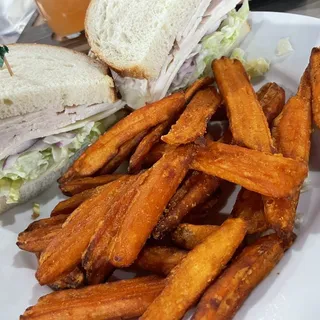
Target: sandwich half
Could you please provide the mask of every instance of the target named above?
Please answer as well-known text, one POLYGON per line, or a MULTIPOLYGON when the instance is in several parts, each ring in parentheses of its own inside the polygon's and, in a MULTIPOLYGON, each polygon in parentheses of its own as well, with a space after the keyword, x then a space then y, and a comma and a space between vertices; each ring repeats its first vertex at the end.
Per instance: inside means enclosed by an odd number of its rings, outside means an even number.
POLYGON ((7 57, 15 76, 10 76, 6 69, 0 69, 0 171, 0 213, 18 203, 24 202, 37 195, 55 181, 63 170, 76 155, 91 143, 111 125, 117 119, 117 111, 123 107, 125 103, 117 98, 112 78, 108 74, 107 67, 83 54, 68 49, 45 45, 23 44, 10 45, 7 57))
POLYGON ((248 23, 249 8, 248 0, 244 1, 240 9, 236 10, 239 0, 143 0, 136 1, 125 0, 92 0, 87 12, 86 21, 86 34, 93 53, 112 68, 115 82, 123 98, 130 107, 137 108, 147 103, 163 98, 167 94, 186 87, 201 76, 210 74, 212 60, 231 54, 234 48, 238 46, 251 29, 248 23))

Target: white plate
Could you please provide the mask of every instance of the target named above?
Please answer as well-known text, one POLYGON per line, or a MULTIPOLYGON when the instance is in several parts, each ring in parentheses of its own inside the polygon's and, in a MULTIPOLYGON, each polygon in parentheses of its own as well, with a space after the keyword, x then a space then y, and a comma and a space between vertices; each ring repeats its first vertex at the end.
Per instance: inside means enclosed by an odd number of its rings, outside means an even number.
MULTIPOLYGON (((271 274, 254 291, 234 319, 261 320, 283 320, 320 319, 320 305, 318 300, 320 283, 320 214, 320 173, 320 135, 316 130, 313 134, 313 140, 310 173, 310 190, 302 195, 298 210, 302 218, 298 240, 271 274)), ((271 70, 263 81, 257 84, 258 88, 265 81, 275 81, 284 87, 289 95, 296 91, 300 78, 308 62, 311 48, 320 44, 320 20, 303 16, 275 13, 252 13, 252 32, 241 46, 249 52, 249 58, 264 56, 272 62, 271 70), (276 58, 275 53, 278 40, 284 37, 289 37, 295 50, 292 54, 285 58, 276 58)), ((48 293, 50 289, 38 285, 34 275, 37 264, 33 255, 19 250, 15 245, 17 234, 26 228, 31 221, 31 214, 32 202, 14 209, 0 217, 2 225, 0 231, 0 318, 6 320, 16 320, 28 306, 34 304, 41 295, 48 293)), ((61 197, 56 186, 53 187, 33 201, 41 203, 41 218, 48 216, 51 210, 61 197)), ((234 195, 222 212, 230 212, 236 195, 234 195)))

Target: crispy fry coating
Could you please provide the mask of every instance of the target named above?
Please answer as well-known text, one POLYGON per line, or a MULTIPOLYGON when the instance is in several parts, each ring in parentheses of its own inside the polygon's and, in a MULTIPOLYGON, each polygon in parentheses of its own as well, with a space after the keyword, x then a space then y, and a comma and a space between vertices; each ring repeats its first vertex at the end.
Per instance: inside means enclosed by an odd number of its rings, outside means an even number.
POLYGON ((156 239, 161 239, 168 233, 175 229, 186 215, 194 208, 198 205, 205 202, 220 185, 220 179, 217 178, 198 171, 193 171, 190 177, 183 182, 182 186, 177 191, 170 201, 167 207, 158 222, 156 227, 153 232, 153 237, 156 239))
POLYGON ((62 193, 66 195, 67 196, 72 196, 76 194, 80 193, 86 190, 98 187, 99 186, 104 185, 108 183, 118 179, 124 176, 123 174, 114 174, 110 175, 105 175, 94 177, 89 177, 71 180, 59 186, 62 193))
POLYGON ((243 239, 246 233, 246 224, 240 219, 229 219, 218 230, 207 237, 206 240, 197 246, 191 251, 188 254, 177 267, 173 269, 168 279, 165 287, 161 293, 148 308, 146 312, 142 315, 141 319, 159 320, 180 319, 191 305, 196 302, 200 295, 204 291, 211 281, 215 279, 231 258, 243 239))
POLYGON ((305 163, 291 159, 282 157, 281 155, 271 155, 237 146, 214 142, 207 140, 207 148, 199 148, 197 155, 192 164, 193 169, 207 173, 240 185, 250 190, 267 196, 276 197, 285 197, 294 194, 301 185, 308 172, 307 167, 305 163))
POLYGON ((191 145, 186 145, 174 149, 165 154, 152 168, 148 170, 149 174, 145 181, 141 185, 123 218, 119 223, 120 227, 117 233, 112 239, 110 245, 109 258, 111 263, 115 266, 120 267, 129 266, 134 262, 153 229, 157 223, 160 216, 177 189, 187 172, 190 164, 194 157, 194 147, 191 145))
POLYGON ((152 247, 145 247, 140 253, 137 259, 133 265, 140 269, 152 272, 152 273, 165 276, 169 274, 172 269, 182 261, 187 255, 187 251, 186 251, 171 247, 157 246, 152 247))
POLYGON ((162 142, 159 142, 154 146, 146 156, 143 162, 143 165, 150 167, 151 166, 159 160, 163 155, 163 154, 171 149, 175 148, 175 146, 172 146, 162 142))
POLYGON ((320 48, 316 47, 312 49, 310 60, 310 75, 312 90, 312 107, 313 119, 318 128, 320 128, 320 48))
POLYGON ((158 125, 149 132, 142 140, 137 147, 134 153, 131 157, 130 159, 128 171, 131 173, 135 173, 140 171, 145 158, 154 145, 159 142, 161 137, 167 130, 170 125, 171 122, 168 120, 158 125))
POLYGON ((168 134, 160 138, 164 141, 169 144, 185 144, 193 142, 198 138, 203 136, 206 132, 207 128, 207 124, 220 105, 221 101, 221 98, 214 87, 210 87, 206 89, 197 92, 182 114, 179 118, 177 122, 172 126, 168 134))
POLYGON ((117 193, 121 193, 125 184, 130 182, 130 178, 127 181, 121 180, 114 181, 100 188, 104 188, 101 192, 85 201, 68 217, 57 237, 54 238, 40 256, 40 264, 36 276, 40 284, 45 284, 52 283, 70 272, 80 263, 82 255, 88 245, 91 238, 95 232, 100 222, 104 220, 113 202, 113 198, 117 193))
MULTIPOLYGON (((272 131, 275 144, 278 149, 284 156, 303 161, 308 164, 310 151, 311 141, 310 137, 311 133, 311 87, 309 75, 309 68, 307 68, 301 79, 300 86, 297 95, 289 99, 282 112, 274 121, 274 126, 272 131)), ((264 198, 264 210, 266 219, 270 225, 283 240, 290 241, 293 235, 294 224, 297 206, 299 201, 300 189, 290 197, 280 199, 264 198)))
POLYGON ((145 130, 130 140, 120 147, 118 152, 116 156, 107 163, 105 165, 99 172, 99 174, 103 174, 101 175, 112 173, 127 159, 128 159, 131 154, 147 134, 149 130, 145 130))
POLYGON ((165 284, 165 280, 155 276, 149 276, 97 285, 75 290, 71 289, 52 293, 40 298, 35 306, 28 308, 20 318, 22 320, 36 319, 39 320, 59 320, 63 319, 68 320, 74 319, 83 320, 101 320, 128 319, 138 317, 142 314, 154 299, 161 291, 165 284))
POLYGON ((85 284, 85 276, 83 271, 78 267, 75 268, 75 269, 63 278, 54 282, 55 283, 49 284, 50 288, 56 291, 60 290, 69 289, 75 289, 83 287, 85 284))
POLYGON ((285 90, 275 83, 271 82, 266 84, 262 87, 260 89, 257 93, 257 97, 260 104, 270 126, 273 121, 281 112, 285 104, 285 90))
POLYGON ((244 249, 235 261, 224 272, 219 278, 205 293, 200 302, 192 319, 197 320, 213 319, 218 320, 231 320, 236 312, 241 306, 251 292, 271 271, 280 260, 285 252, 280 239, 274 234, 259 239, 252 245, 244 249))
POLYGON ((44 250, 61 229, 63 224, 69 215, 57 215, 57 216, 36 221, 30 224, 29 227, 18 235, 17 245, 20 249, 31 252, 40 252, 44 250))
POLYGON ((128 141, 143 131, 147 130, 169 119, 182 110, 185 104, 185 94, 180 92, 181 93, 176 93, 157 102, 148 105, 132 113, 120 121, 104 134, 81 155, 60 179, 59 182, 63 183, 74 178, 79 177, 91 176, 100 169, 117 154, 120 147, 128 141))
POLYGON ((172 239, 175 244, 179 247, 184 249, 191 250, 196 246, 204 241, 208 236, 214 232, 219 229, 219 226, 211 225, 196 225, 184 223, 179 225, 176 230, 172 234, 172 239))
POLYGON ((242 188, 239 193, 235 204, 232 211, 231 216, 240 218, 247 222, 248 229, 247 234, 254 234, 258 232, 265 232, 268 228, 268 224, 266 221, 264 214, 264 207, 261 195, 242 188))
POLYGON ((205 77, 197 80, 189 87, 187 89, 185 93, 186 101, 188 103, 190 102, 193 97, 196 93, 198 91, 204 88, 213 84, 214 83, 214 79, 210 77, 205 77))
POLYGON ((244 68, 240 61, 224 57, 213 61, 212 66, 218 87, 221 94, 227 107, 230 127, 235 143, 239 145, 247 147, 251 149, 270 153, 272 150, 272 143, 271 136, 267 121, 262 109, 257 99, 257 97, 244 68))

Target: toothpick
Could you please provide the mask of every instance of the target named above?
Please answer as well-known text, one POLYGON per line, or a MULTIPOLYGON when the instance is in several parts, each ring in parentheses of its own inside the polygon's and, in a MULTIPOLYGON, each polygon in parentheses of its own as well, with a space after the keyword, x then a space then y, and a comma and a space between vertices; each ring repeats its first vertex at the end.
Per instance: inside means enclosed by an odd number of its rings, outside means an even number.
POLYGON ((4 62, 9 73, 11 77, 14 75, 14 74, 8 61, 6 57, 4 57, 4 62))

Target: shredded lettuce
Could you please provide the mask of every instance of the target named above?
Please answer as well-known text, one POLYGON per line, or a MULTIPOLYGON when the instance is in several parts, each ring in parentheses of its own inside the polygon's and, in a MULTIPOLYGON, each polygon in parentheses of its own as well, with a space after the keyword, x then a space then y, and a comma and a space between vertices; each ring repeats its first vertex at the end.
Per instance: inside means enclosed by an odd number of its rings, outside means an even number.
POLYGON ((54 135, 54 136, 47 137, 37 142, 37 146, 33 146, 22 153, 11 157, 14 157, 14 161, 10 161, 10 166, 6 165, 7 158, 0 161, 0 196, 6 196, 7 200, 7 203, 16 203, 19 199, 19 191, 22 184, 27 181, 36 179, 49 169, 54 169, 55 167, 59 167, 85 145, 87 145, 95 141, 105 130, 104 126, 99 122, 89 122, 84 127, 68 132, 69 136, 69 142, 66 138, 66 133, 54 135))
POLYGON ((233 59, 237 59, 237 60, 241 61, 247 72, 250 78, 252 78, 262 76, 268 71, 270 67, 270 63, 265 59, 263 58, 259 58, 251 60, 247 60, 245 56, 245 51, 240 48, 235 48, 237 49, 234 49, 230 57, 233 59))
POLYGON ((276 54, 278 56, 284 56, 289 54, 293 52, 294 50, 290 41, 289 38, 283 38, 279 40, 277 45, 276 54))

